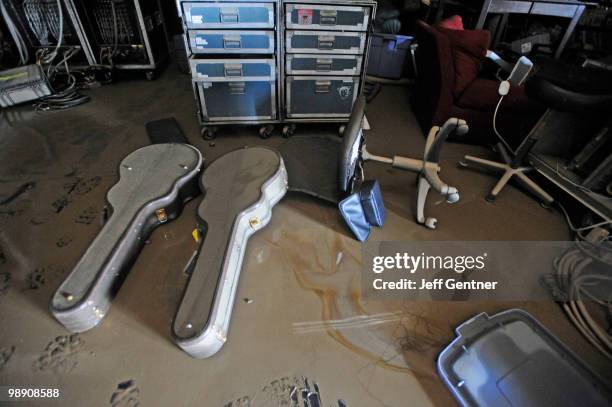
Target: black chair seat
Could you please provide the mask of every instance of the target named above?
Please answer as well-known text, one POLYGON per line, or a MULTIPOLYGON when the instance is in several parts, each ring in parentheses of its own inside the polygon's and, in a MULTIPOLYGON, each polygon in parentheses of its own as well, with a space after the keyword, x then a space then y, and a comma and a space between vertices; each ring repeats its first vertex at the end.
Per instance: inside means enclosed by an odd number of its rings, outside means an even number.
POLYGON ((535 61, 536 71, 526 82, 525 90, 528 96, 556 110, 565 111, 580 111, 596 109, 603 109, 612 106, 612 71, 600 69, 579 67, 565 64, 557 60, 545 59, 539 59, 535 61))

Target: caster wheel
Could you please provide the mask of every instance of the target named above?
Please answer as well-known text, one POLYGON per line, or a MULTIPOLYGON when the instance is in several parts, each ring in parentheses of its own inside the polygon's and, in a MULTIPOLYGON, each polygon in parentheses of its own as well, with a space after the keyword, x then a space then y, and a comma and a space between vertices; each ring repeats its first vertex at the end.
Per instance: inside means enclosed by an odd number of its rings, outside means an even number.
POLYGON ((469 166, 467 161, 463 160, 462 160, 458 162, 458 166, 461 168, 467 168, 469 166))
POLYGON ((296 125, 294 124, 290 124, 292 125, 285 125, 282 129, 282 136, 286 138, 290 137, 291 136, 295 133, 296 125))
POLYGON ((150 81, 154 80, 156 76, 154 71, 146 71, 145 74, 145 78, 150 81))
POLYGON ((345 125, 341 125, 339 128, 338 133, 339 137, 343 137, 344 135, 345 129, 346 131, 346 127, 345 125))
POLYGON ((272 125, 268 125, 266 126, 262 126, 259 130, 259 134, 260 138, 265 139, 266 139, 270 138, 274 129, 274 126, 272 125))
POLYGON ((490 194, 485 197, 485 200, 490 203, 494 203, 495 202, 496 196, 490 194))
POLYGON ((458 192, 457 192, 449 194, 446 198, 447 202, 447 203, 452 204, 456 203, 460 200, 460 196, 458 192))
POLYGON ((437 220, 436 218, 427 218, 425 222, 425 226, 430 229, 432 229, 432 230, 436 228, 437 220))
POLYGON ((213 127, 205 127, 201 129, 201 133, 202 137, 206 140, 212 140, 216 138, 216 136, 217 128, 213 127))

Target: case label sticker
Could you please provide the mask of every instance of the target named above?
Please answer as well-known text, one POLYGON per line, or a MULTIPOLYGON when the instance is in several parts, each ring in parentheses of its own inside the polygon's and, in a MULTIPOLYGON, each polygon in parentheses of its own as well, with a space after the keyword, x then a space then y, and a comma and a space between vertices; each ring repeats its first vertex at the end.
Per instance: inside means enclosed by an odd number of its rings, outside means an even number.
POLYGON ((192 23, 198 24, 202 24, 203 23, 203 19, 202 15, 192 15, 191 18, 192 23))
POLYGON ((207 40, 204 38, 200 37, 196 37, 195 40, 196 45, 207 46, 209 44, 207 40))
POLYGON ((301 24, 308 25, 312 24, 313 9, 298 9, 298 23, 301 24))
POLYGON ((352 90, 350 86, 342 85, 344 86, 340 86, 337 91, 341 99, 344 100, 348 99, 351 95, 352 94, 352 90))

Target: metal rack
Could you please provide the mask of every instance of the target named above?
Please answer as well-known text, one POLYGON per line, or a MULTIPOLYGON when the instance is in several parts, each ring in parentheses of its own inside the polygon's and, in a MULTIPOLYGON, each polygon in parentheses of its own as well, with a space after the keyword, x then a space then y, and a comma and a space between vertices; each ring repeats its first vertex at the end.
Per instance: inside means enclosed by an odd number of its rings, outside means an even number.
POLYGON ((74 23, 83 27, 83 35, 90 50, 90 65, 103 65, 122 70, 140 70, 144 71, 148 79, 153 79, 157 70, 169 59, 168 40, 164 18, 159 0, 148 1, 136 0, 64 0, 74 23))
MULTIPOLYGON (((602 191, 593 191, 590 186, 583 183, 594 170, 590 170, 586 173, 572 169, 571 163, 576 154, 585 148, 585 147, 595 135, 604 130, 604 134, 612 125, 612 121, 607 117, 601 115, 596 111, 587 114, 579 113, 558 112, 550 109, 542 117, 531 132, 540 135, 528 156, 528 160, 535 170, 585 207, 607 221, 612 220, 612 199, 602 191)), ((605 144, 592 151, 604 153, 609 144, 605 144)), ((601 161, 595 160, 594 169, 605 162, 601 161)), ((586 162, 591 162, 593 156, 586 162)), ((608 158, 612 154, 608 151, 608 158)))
MULTIPOLYGON (((18 0, 16 1, 5 1, 4 5, 9 17, 19 33, 24 42, 30 61, 43 59, 48 55, 54 53, 61 39, 61 45, 57 50, 59 55, 69 55, 69 66, 84 66, 91 65, 94 61, 92 57, 90 48, 80 23, 72 18, 71 11, 64 0, 18 0), (57 6, 61 6, 61 13, 57 6)), ((57 57, 58 62, 63 58, 57 57)))
POLYGON ((135 0, 5 0, 4 5, 24 40, 31 58, 35 56, 39 59, 55 50, 61 33, 62 43, 59 52, 62 56, 69 50, 75 54, 70 55, 69 65, 79 67, 101 65, 123 70, 132 69, 145 71, 147 78, 152 79, 156 71, 167 61, 169 56, 167 34, 159 0, 147 1, 135 0), (62 8, 62 14, 58 10, 58 3, 62 8))
POLYGON ((371 29, 377 3, 370 0, 349 1, 275 0, 241 0, 225 1, 203 0, 177 0, 177 6, 183 23, 185 45, 190 61, 194 94, 198 105, 198 117, 204 138, 213 138, 219 125, 238 124, 260 125, 259 134, 265 138, 270 136, 276 124, 283 124, 283 135, 289 135, 294 131, 296 123, 319 122, 347 123, 353 103, 361 90, 365 76, 371 29), (357 38, 357 46, 347 45, 347 49, 339 49, 342 43, 357 38), (314 42, 314 47, 301 47, 292 43, 295 39, 302 45, 314 42), (306 105, 318 107, 312 110, 297 111, 306 105), (212 105, 218 109, 211 113, 212 105), (361 12, 361 20, 355 16, 361 12))

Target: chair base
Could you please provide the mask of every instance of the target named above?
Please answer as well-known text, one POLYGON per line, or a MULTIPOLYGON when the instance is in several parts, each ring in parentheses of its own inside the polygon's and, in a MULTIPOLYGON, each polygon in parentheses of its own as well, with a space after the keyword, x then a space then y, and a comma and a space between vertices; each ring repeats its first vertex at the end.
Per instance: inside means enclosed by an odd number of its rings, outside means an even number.
POLYGON ((532 169, 531 167, 519 166, 513 165, 513 161, 507 152, 503 147, 498 145, 497 148, 501 155, 504 159, 505 163, 501 163, 472 156, 466 155, 461 165, 466 167, 473 163, 477 166, 503 173, 502 176, 487 196, 486 200, 490 202, 494 202, 498 195, 509 181, 514 177, 526 190, 534 195, 541 200, 543 204, 549 206, 554 202, 554 198, 545 191, 525 174, 532 169))

